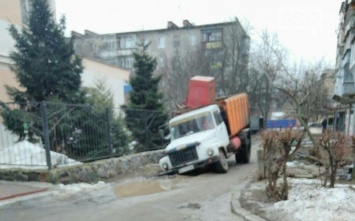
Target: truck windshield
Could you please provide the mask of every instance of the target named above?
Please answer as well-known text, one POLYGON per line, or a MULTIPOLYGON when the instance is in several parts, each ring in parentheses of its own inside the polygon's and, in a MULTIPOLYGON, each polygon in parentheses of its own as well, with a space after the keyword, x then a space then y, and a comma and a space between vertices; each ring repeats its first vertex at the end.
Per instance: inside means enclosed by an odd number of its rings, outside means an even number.
POLYGON ((212 129, 215 127, 213 121, 211 113, 206 113, 190 117, 182 120, 178 122, 174 122, 174 123, 170 125, 171 131, 172 139, 177 139, 185 136, 203 131, 212 129))

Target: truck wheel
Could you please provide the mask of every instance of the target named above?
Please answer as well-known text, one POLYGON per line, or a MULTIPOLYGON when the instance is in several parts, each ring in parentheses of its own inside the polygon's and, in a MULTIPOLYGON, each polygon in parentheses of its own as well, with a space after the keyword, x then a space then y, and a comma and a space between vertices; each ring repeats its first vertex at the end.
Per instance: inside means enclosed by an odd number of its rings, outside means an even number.
POLYGON ((249 163, 250 157, 251 143, 251 139, 247 137, 244 137, 242 141, 241 149, 235 154, 235 156, 237 163, 249 163))
POLYGON ((215 162, 214 168, 216 172, 221 173, 226 173, 228 170, 229 169, 228 162, 223 151, 221 150, 219 150, 219 160, 216 164, 215 162))

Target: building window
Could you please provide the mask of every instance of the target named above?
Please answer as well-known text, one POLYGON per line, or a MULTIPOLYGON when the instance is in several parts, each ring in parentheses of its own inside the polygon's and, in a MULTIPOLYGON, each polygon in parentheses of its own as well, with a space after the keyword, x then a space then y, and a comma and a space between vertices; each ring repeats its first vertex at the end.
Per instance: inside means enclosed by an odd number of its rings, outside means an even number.
POLYGON ((31 8, 29 1, 30 0, 21 0, 21 9, 22 19, 22 23, 28 25, 29 21, 29 16, 30 6, 31 8))
POLYGON ((349 82, 353 83, 354 82, 352 73, 350 72, 349 68, 349 64, 346 64, 344 67, 344 83, 349 83, 349 82))
POLYGON ((132 56, 120 56, 122 57, 117 57, 117 62, 119 66, 126 68, 131 68, 133 67, 134 59, 132 56))
POLYGON ((353 44, 351 45, 351 49, 350 64, 350 69, 352 69, 354 67, 355 63, 355 44, 353 44))
POLYGON ((190 46, 195 46, 197 42, 196 40, 196 36, 194 35, 190 35, 189 38, 190 46))
POLYGON ((124 36, 126 37, 121 37, 120 40, 120 48, 125 49, 134 48, 136 47, 135 43, 136 45, 135 41, 136 42, 134 37, 132 36, 124 36))
POLYGON ((166 63, 166 58, 165 54, 161 54, 158 58, 157 61, 157 65, 160 67, 164 66, 166 63))
POLYGON ((176 49, 180 47, 180 36, 176 35, 177 36, 173 36, 173 48, 176 49))
POLYGON ((165 48, 165 37, 161 37, 159 38, 158 39, 158 48, 165 48))
POLYGON ((150 44, 150 40, 146 39, 144 39, 143 42, 144 45, 149 45, 150 44))
POLYGON ((222 29, 213 29, 209 30, 204 30, 202 31, 203 39, 204 42, 211 42, 222 41, 222 29))
POLYGON ((102 46, 101 44, 101 49, 104 50, 115 50, 116 44, 115 46, 115 41, 105 41, 107 42, 103 42, 102 46))
POLYGON ((132 68, 134 63, 134 58, 132 57, 127 57, 127 66, 128 68, 132 68))

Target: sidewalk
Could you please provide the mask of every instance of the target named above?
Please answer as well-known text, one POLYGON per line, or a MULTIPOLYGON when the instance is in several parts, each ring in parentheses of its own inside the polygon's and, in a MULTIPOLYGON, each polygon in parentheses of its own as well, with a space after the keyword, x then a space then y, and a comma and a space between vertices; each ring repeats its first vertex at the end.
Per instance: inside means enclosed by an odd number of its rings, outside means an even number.
POLYGON ((51 194, 50 188, 54 185, 48 183, 32 182, 16 182, 4 181, 0 181, 0 208, 10 204, 17 203, 36 198, 45 196, 51 194))
MULTIPOLYGON (((232 213, 233 213, 238 216, 243 218, 244 220, 249 221, 266 221, 265 219, 243 208, 240 203, 241 196, 241 192, 237 191, 232 193, 231 202, 230 200, 231 209, 232 213)), ((244 190, 248 190, 250 186, 251 181, 247 182, 245 182, 245 185, 244 190)))

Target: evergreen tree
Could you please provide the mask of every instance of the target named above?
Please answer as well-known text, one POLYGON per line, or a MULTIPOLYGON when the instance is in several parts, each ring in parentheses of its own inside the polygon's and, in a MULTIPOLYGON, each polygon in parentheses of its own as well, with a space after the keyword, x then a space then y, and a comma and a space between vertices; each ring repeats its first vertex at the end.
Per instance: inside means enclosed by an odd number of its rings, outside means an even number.
MULTIPOLYGON (((95 88, 87 88, 87 94, 89 94, 88 103, 94 107, 93 113, 96 117, 96 119, 107 120, 107 114, 109 114, 111 130, 111 142, 114 156, 121 156, 129 153, 130 151, 128 146, 129 142, 129 137, 126 130, 123 118, 116 112, 115 112, 113 100, 113 95, 111 91, 107 88, 105 82, 102 80, 100 80, 96 83, 95 88)), ((96 131, 100 137, 107 137, 107 130, 106 125, 107 121, 105 121, 105 126, 98 127, 96 131)), ((102 145, 96 145, 101 146, 104 151, 107 150, 106 140, 101 138, 102 145)), ((97 153, 101 151, 98 147, 94 150, 96 153, 90 153, 97 156, 97 153)), ((98 123, 97 121, 93 121, 92 124, 97 125, 98 123)), ((109 153, 100 152, 107 156, 109 153)))
POLYGON ((12 69, 16 74, 16 78, 25 91, 21 92, 13 88, 9 93, 12 97, 16 97, 15 101, 19 100, 22 101, 38 101, 47 100, 53 97, 57 97, 60 101, 75 102, 81 83, 81 76, 82 70, 81 59, 74 55, 73 43, 72 40, 67 41, 64 35, 65 27, 65 17, 61 19, 58 25, 54 19, 53 14, 50 10, 47 0, 32 0, 32 10, 30 11, 28 29, 24 27, 20 33, 13 24, 9 30, 16 43, 14 51, 10 54, 10 58, 14 61, 14 65, 12 69))
POLYGON ((15 26, 11 26, 9 30, 15 41, 15 50, 9 55, 14 63, 12 70, 15 72, 17 80, 21 86, 21 90, 11 87, 7 87, 7 92, 16 105, 12 106, 0 102, 0 113, 4 121, 5 127, 20 136, 19 140, 25 139, 28 134, 30 140, 35 142, 33 134, 43 139, 42 117, 43 111, 39 102, 46 101, 46 106, 49 140, 51 150, 65 153, 72 158, 82 160, 91 160, 110 156, 109 139, 110 137, 114 156, 127 154, 129 141, 122 118, 114 115, 112 96, 103 86, 92 91, 81 89, 81 74, 83 69, 80 58, 74 54, 73 43, 72 39, 68 40, 64 37, 65 21, 63 16, 58 25, 53 19, 53 15, 49 8, 47 0, 31 0, 31 8, 28 27, 18 31, 15 26), (111 134, 107 129, 107 116, 111 116, 110 128, 111 134), (87 97, 89 91, 92 97, 87 97))
POLYGON ((20 136, 19 140, 24 139, 26 132, 31 138, 34 133, 40 136, 42 128, 41 114, 40 105, 36 102, 45 101, 49 101, 73 103, 84 102, 85 98, 84 94, 80 91, 81 79, 81 74, 83 69, 80 58, 74 55, 73 43, 72 40, 67 40, 64 35, 65 27, 65 21, 64 16, 57 25, 49 6, 47 0, 30 0, 31 7, 28 26, 19 30, 12 24, 8 30, 15 41, 14 51, 9 54, 14 64, 11 68, 14 73, 19 84, 22 88, 20 90, 14 87, 6 86, 7 92, 10 98, 16 105, 10 106, 0 102, 1 110, 1 116, 3 117, 5 126, 10 130, 20 136), (13 107, 19 107, 17 110, 13 107))
POLYGON ((132 86, 132 90, 130 94, 130 102, 125 109, 126 115, 126 123, 129 129, 132 133, 133 137, 137 143, 137 151, 141 151, 151 149, 155 149, 161 147, 163 140, 160 138, 158 128, 162 125, 166 123, 167 117, 162 102, 163 95, 158 91, 158 85, 161 78, 159 77, 153 77, 153 73, 156 67, 156 59, 150 56, 147 52, 148 45, 140 44, 140 52, 134 54, 135 63, 134 63, 135 75, 130 77, 130 85, 132 86))

